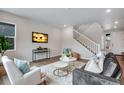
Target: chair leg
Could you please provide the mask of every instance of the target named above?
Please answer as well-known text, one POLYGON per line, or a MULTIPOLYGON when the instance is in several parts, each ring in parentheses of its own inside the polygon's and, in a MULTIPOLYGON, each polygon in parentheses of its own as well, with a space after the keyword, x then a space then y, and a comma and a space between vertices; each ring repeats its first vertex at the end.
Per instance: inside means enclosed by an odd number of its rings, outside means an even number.
POLYGON ((47 81, 45 80, 41 83, 37 85, 47 85, 47 81))
POLYGON ((47 85, 47 83, 45 79, 43 83, 45 85, 47 85))

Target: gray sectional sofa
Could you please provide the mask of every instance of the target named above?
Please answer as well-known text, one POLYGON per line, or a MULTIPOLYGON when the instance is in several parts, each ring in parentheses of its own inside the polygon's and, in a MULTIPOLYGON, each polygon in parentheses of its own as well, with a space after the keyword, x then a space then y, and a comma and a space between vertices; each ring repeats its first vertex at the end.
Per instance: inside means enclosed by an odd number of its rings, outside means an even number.
POLYGON ((73 72, 73 84, 76 85, 118 85, 120 84, 121 70, 118 62, 115 55, 113 53, 109 53, 105 56, 104 63, 103 72, 99 74, 98 74, 84 70, 85 66, 80 69, 75 69, 73 72), (113 64, 117 65, 115 67, 111 73, 112 73, 111 76, 106 76, 106 72, 109 72, 106 70, 110 70, 109 68, 112 66, 109 64, 113 64))

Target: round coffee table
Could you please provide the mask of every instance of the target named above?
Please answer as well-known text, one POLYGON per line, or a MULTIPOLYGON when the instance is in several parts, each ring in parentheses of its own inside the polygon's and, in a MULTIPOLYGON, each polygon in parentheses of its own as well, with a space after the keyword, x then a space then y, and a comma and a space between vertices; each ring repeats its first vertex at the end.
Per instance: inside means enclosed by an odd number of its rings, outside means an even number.
POLYGON ((56 76, 63 77, 68 75, 69 74, 68 69, 68 63, 66 63, 59 61, 58 63, 54 64, 55 69, 56 68, 53 72, 54 75, 56 76))
POLYGON ((73 71, 74 68, 76 68, 75 65, 75 61, 78 60, 74 57, 70 57, 66 58, 60 57, 60 61, 66 63, 68 63, 68 71, 69 73, 73 71), (73 66, 73 70, 72 68, 73 66))

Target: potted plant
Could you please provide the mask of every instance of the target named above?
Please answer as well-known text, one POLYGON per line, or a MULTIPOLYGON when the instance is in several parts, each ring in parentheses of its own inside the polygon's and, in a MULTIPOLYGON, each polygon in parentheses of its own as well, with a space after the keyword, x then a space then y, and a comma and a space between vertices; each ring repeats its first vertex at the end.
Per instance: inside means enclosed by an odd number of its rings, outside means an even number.
POLYGON ((6 51, 7 50, 12 46, 8 39, 9 38, 3 37, 5 36, 0 36, 0 53, 2 57, 6 51))

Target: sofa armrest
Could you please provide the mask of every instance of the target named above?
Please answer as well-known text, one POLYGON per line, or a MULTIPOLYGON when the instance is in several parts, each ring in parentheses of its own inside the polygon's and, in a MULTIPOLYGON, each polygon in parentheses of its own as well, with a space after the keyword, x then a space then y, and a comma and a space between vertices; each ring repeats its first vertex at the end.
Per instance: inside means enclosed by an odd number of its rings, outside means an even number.
POLYGON ((41 82, 41 75, 40 68, 35 68, 37 69, 34 69, 27 73, 23 75, 23 76, 20 80, 16 82, 16 84, 21 85, 34 85, 42 83, 41 82))
POLYGON ((113 78, 104 76, 99 74, 94 73, 87 71, 86 71, 82 69, 75 69, 73 72, 73 84, 76 85, 117 85, 121 83, 117 80, 113 78))
POLYGON ((23 75, 25 76, 22 77, 26 78, 33 77, 37 77, 38 78, 39 77, 40 79, 40 75, 41 71, 40 73, 40 68, 36 68, 34 69, 29 72, 23 75))

